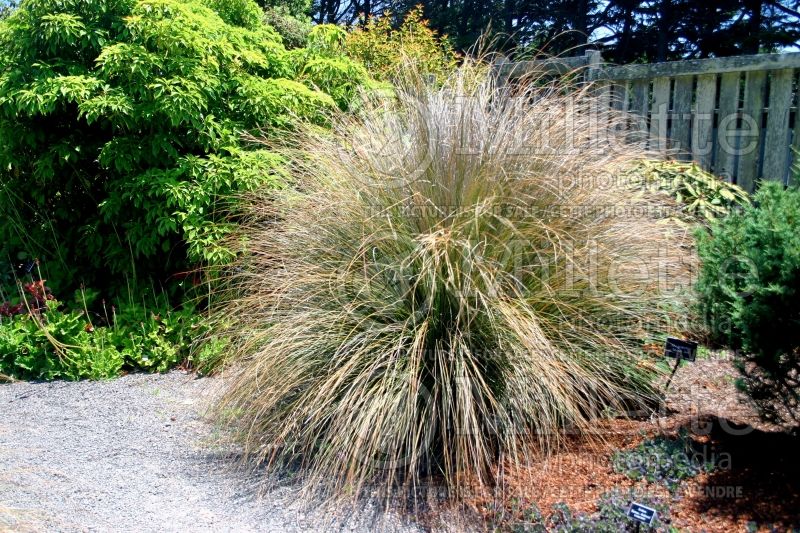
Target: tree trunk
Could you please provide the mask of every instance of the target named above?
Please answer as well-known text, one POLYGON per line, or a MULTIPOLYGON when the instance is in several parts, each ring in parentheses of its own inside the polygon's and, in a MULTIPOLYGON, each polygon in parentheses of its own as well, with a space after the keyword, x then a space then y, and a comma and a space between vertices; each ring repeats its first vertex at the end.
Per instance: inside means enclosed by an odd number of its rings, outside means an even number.
POLYGON ((670 41, 672 11, 671 0, 662 0, 659 7, 658 22, 658 38, 656 56, 656 61, 662 62, 667 60, 668 45, 670 41))
POLYGON ((747 54, 756 54, 760 52, 761 38, 761 28, 763 17, 762 13, 763 7, 763 0, 745 0, 745 8, 750 14, 747 26, 747 36, 743 45, 743 52, 747 54))

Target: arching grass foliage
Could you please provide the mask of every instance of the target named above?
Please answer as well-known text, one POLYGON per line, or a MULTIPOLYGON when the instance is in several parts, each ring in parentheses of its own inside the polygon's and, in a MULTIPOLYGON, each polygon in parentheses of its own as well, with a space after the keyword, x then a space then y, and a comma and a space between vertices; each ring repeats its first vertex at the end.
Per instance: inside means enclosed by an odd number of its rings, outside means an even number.
POLYGON ((666 329, 687 282, 693 255, 684 235, 658 216, 670 198, 632 189, 619 175, 645 154, 613 127, 625 118, 599 108, 590 88, 538 81, 514 90, 497 88, 484 66, 468 62, 438 89, 414 73, 402 80, 394 96, 366 101, 360 114, 336 118, 333 136, 309 130, 279 152, 296 162, 290 170, 298 188, 284 191, 261 190, 251 197, 248 223, 242 231, 250 250, 230 273, 231 300, 219 314, 231 339, 230 381, 219 407, 220 416, 240 431, 246 458, 253 463, 298 469, 308 487, 334 497, 357 494, 369 486, 414 489, 429 475, 456 493, 470 483, 491 484, 499 458, 522 461, 532 449, 545 450, 558 445, 565 428, 591 435, 596 416, 643 406, 652 395, 653 366, 640 348, 650 331, 666 329))

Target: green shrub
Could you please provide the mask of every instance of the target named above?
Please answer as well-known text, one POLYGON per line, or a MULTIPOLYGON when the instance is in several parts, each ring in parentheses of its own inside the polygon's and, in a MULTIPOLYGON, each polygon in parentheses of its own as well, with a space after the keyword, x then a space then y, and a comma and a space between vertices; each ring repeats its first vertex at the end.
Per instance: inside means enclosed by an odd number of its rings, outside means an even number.
MULTIPOLYGON (((517 98, 493 88, 494 81, 475 75, 486 66, 467 64, 438 90, 411 73, 390 96, 365 100, 358 115, 338 115, 333 136, 310 128, 285 151, 295 162, 296 190, 255 194, 242 235, 250 252, 231 270, 229 304, 219 311, 229 327, 232 378, 219 406, 219 415, 241 429, 249 460, 290 468, 301 465, 307 486, 334 496, 356 493, 373 481, 412 489, 423 475, 442 476, 447 487, 458 488, 467 483, 491 483, 496 459, 522 460, 532 446, 546 449, 557 444, 563 427, 590 434, 599 412, 619 412, 652 399, 653 366, 641 349, 642 338, 664 327, 674 295, 660 290, 658 276, 645 273, 642 265, 666 260, 673 282, 687 282, 675 254, 660 255, 688 243, 649 214, 635 220, 607 215, 593 207, 621 206, 634 212, 660 203, 625 186, 597 188, 595 178, 626 169, 640 154, 633 146, 617 154, 597 139, 585 119, 596 102, 587 92, 530 87, 517 98), (548 157, 534 151, 539 141, 532 131, 562 144, 548 157), (570 120, 549 121, 553 109, 564 109, 570 120), (572 214, 557 208, 579 206, 572 214), (582 181, 566 186, 577 175, 582 181), (565 130, 574 118, 575 130, 565 130)), ((609 112, 609 127, 619 118, 609 112)))
POLYGON ((278 9, 283 10, 293 17, 299 18, 311 16, 312 4, 311 0, 257 0, 258 4, 266 11, 273 9, 278 9))
POLYGON ((764 415, 782 418, 781 412, 798 422, 798 370, 800 366, 800 261, 800 191, 796 187, 785 189, 780 183, 766 182, 755 195, 755 204, 712 225, 710 233, 698 233, 698 249, 702 264, 697 286, 701 308, 712 339, 740 351, 739 365, 745 376, 745 386, 764 408, 764 415))
POLYGON ((339 26, 334 24, 320 24, 313 27, 308 36, 308 49, 313 52, 327 56, 336 55, 342 52, 344 44, 347 34, 345 30, 339 26))
POLYGON ((202 0, 202 4, 210 8, 227 24, 244 28, 254 31, 258 31, 262 23, 263 12, 256 3, 251 0, 202 0))
POLYGON ((700 222, 706 224, 726 215, 734 208, 749 205, 750 198, 748 193, 736 185, 725 181, 702 169, 697 164, 674 161, 651 160, 653 161, 643 161, 632 170, 631 176, 634 186, 664 191, 671 195, 680 206, 681 214, 679 219, 689 222, 700 222))
POLYGON ((300 66, 296 75, 310 87, 321 90, 330 95, 341 110, 349 109, 362 88, 372 89, 382 87, 377 83, 363 83, 369 76, 363 66, 343 56, 343 44, 347 33, 338 26, 330 24, 315 25, 307 35, 307 48, 291 50, 290 54, 300 66))
POLYGON ((273 28, 282 37, 284 46, 288 49, 302 48, 306 45, 307 39, 312 27, 311 22, 305 19, 292 16, 288 9, 283 6, 276 6, 265 9, 263 19, 265 23, 273 28))
POLYGON ((261 22, 261 10, 250 0, 29 0, 0 24, 0 208, 0 257, 16 257, 18 253, 45 259, 46 276, 60 292, 76 288, 79 281, 101 289, 122 285, 119 274, 135 271, 142 280, 152 275, 161 279, 199 263, 225 263, 234 252, 220 243, 236 222, 226 218, 232 196, 261 186, 280 187, 285 184, 284 160, 265 149, 254 149, 240 140, 243 133, 274 134, 291 127, 297 119, 322 123, 335 101, 323 91, 331 90, 340 106, 368 76, 342 56, 325 55, 334 66, 322 69, 312 51, 295 54, 286 51, 277 32, 261 22))
POLYGON ((398 75, 405 62, 410 62, 426 76, 432 76, 439 80, 443 80, 453 71, 457 64, 458 57, 446 36, 440 36, 430 28, 427 21, 423 19, 422 6, 410 10, 398 28, 394 28, 391 14, 387 13, 380 17, 370 18, 364 25, 354 28, 347 36, 345 43, 347 55, 365 65, 371 74, 379 80, 390 81, 398 75))

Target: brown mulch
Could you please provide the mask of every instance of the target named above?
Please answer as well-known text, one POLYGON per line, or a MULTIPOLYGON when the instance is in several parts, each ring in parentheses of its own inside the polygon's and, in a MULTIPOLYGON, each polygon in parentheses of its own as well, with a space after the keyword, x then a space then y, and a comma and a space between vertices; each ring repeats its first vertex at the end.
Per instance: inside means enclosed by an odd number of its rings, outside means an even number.
POLYGON ((597 497, 613 488, 647 493, 669 503, 672 526, 682 531, 732 532, 748 530, 748 523, 757 523, 759 531, 783 531, 800 530, 800 462, 796 459, 800 449, 800 439, 761 421, 753 405, 735 387, 737 372, 726 357, 718 357, 683 364, 673 378, 660 416, 645 420, 610 420, 601 425, 600 439, 579 441, 575 439, 561 451, 532 460, 528 465, 504 468, 501 485, 492 495, 476 494, 467 504, 490 521, 492 508, 522 506, 534 503, 545 513, 556 503, 564 502, 574 511, 590 513, 596 511, 597 497), (659 485, 634 481, 612 470, 611 457, 615 451, 634 447, 646 438, 659 434, 673 435, 680 429, 685 429, 706 455, 717 460, 719 466, 713 471, 684 482, 674 495, 659 485))
POLYGON ((711 359, 697 361, 693 363, 682 363, 669 387, 665 403, 666 413, 680 416, 724 418, 736 424, 745 424, 764 431, 782 431, 780 427, 762 421, 754 404, 736 388, 735 383, 740 374, 733 366, 729 355, 725 352, 714 352, 711 359))

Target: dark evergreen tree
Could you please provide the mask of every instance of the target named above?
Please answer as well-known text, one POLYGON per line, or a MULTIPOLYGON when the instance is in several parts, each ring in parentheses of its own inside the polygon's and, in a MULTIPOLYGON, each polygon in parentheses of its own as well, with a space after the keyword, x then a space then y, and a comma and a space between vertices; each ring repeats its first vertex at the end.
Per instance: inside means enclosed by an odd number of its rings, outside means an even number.
POLYGON ((367 16, 391 11, 398 23, 409 10, 420 3, 433 29, 449 36, 456 47, 462 50, 471 48, 480 36, 488 32, 499 49, 520 48, 529 51, 543 51, 549 54, 580 54, 586 45, 601 48, 606 60, 620 63, 713 57, 776 51, 795 48, 800 37, 800 0, 716 0, 712 2, 695 0, 315 0, 315 21, 353 24, 367 16))

